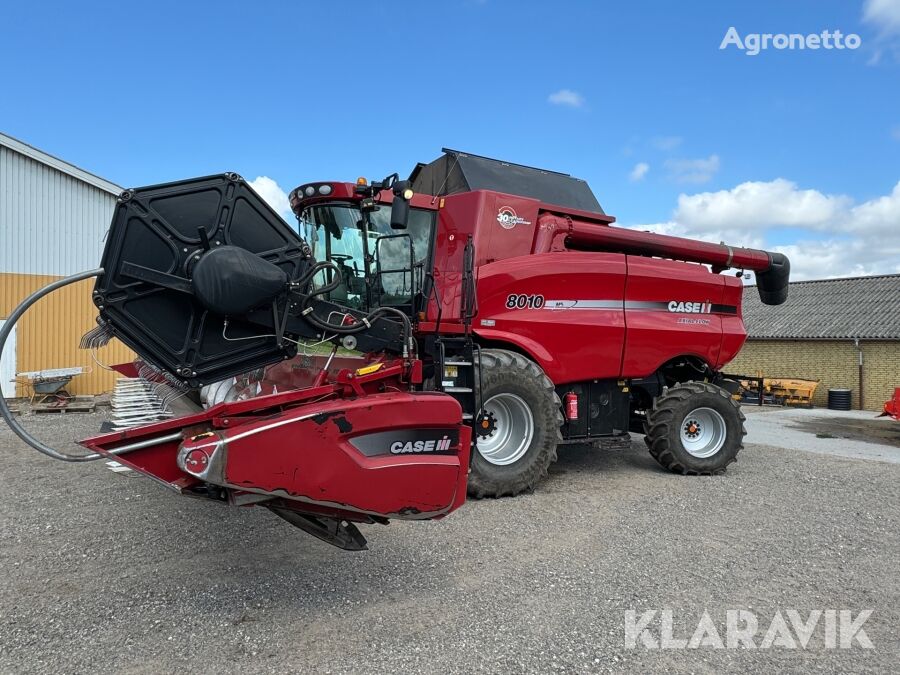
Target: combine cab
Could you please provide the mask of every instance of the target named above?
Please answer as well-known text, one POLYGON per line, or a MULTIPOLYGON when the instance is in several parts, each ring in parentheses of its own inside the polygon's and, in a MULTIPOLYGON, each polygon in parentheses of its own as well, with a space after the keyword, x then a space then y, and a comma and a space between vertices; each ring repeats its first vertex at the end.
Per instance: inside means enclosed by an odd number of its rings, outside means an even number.
POLYGON ((63 285, 96 276, 93 298, 99 312, 98 325, 82 342, 94 347, 116 337, 141 355, 144 376, 191 402, 184 416, 83 440, 87 455, 68 455, 32 439, 1 404, 0 409, 14 431, 43 454, 70 462, 112 458, 181 494, 233 505, 260 505, 324 540, 350 550, 365 547, 356 524, 442 517, 461 505, 467 493, 477 497, 514 495, 538 486, 563 443, 627 438, 630 431, 644 434, 653 457, 670 470, 687 474, 717 474, 736 458, 744 433, 741 412, 731 396, 739 386, 721 374, 747 338, 740 314, 742 282, 726 270, 754 270, 763 302, 777 305, 786 299, 789 263, 779 254, 618 229, 583 181, 561 174, 447 150, 436 162, 418 165, 407 180, 306 183, 290 193, 297 228, 288 225, 235 173, 127 190, 119 198, 100 268, 55 283, 21 303, 0 331, 0 349, 16 321, 35 301, 63 285), (254 386, 235 391, 235 378, 254 386))

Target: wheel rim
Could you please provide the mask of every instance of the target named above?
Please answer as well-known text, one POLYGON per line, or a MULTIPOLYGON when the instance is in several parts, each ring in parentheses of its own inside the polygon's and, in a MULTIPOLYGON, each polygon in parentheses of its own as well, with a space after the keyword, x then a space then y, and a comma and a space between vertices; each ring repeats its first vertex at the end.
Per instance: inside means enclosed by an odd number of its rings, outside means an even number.
POLYGON ((680 436, 683 447, 691 455, 700 458, 705 458, 715 455, 723 446, 726 438, 727 430, 724 418, 720 413, 710 408, 703 407, 695 409, 686 415, 681 425, 680 436))
POLYGON ((493 396, 484 403, 484 413, 492 418, 493 429, 489 435, 478 438, 477 448, 482 457, 491 464, 502 466, 511 464, 519 460, 527 451, 532 441, 534 433, 534 421, 530 407, 522 398, 514 394, 504 393, 493 396))

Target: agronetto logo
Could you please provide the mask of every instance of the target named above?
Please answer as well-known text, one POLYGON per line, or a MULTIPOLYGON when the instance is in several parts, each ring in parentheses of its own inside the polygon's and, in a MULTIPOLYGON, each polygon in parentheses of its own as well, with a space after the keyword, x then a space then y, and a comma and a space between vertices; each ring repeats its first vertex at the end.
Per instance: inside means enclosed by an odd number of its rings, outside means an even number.
POLYGON ((749 610, 730 609, 725 612, 724 626, 718 625, 705 610, 697 622, 696 616, 687 618, 682 628, 676 628, 674 612, 670 609, 644 611, 640 614, 632 610, 626 611, 624 616, 625 646, 629 649, 696 649, 700 648, 727 649, 849 649, 854 648, 875 649, 863 627, 874 610, 866 609, 855 614, 849 610, 815 609, 805 613, 792 609, 777 611, 771 616, 761 616, 749 610))
POLYGON ((854 50, 860 47, 862 42, 861 38, 858 34, 852 33, 845 35, 839 30, 824 30, 820 33, 803 34, 795 33, 788 34, 782 33, 748 33, 742 37, 736 28, 732 26, 727 31, 719 46, 720 51, 732 47, 742 51, 748 56, 755 56, 768 49, 785 50, 842 50, 846 49, 854 50))

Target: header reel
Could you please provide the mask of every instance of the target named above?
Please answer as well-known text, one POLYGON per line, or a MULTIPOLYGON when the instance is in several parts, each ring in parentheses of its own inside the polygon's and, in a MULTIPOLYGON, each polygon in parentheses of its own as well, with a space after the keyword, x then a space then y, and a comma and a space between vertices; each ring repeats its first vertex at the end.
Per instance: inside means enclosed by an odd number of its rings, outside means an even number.
POLYGON ((334 282, 318 289, 311 288, 314 276, 332 263, 315 263, 307 244, 238 174, 228 173, 124 191, 119 198, 102 259, 103 274, 97 279, 92 299, 100 311, 100 324, 144 358, 195 388, 295 356, 300 339, 318 341, 353 334, 361 351, 391 351, 407 355, 410 343, 408 318, 386 319, 387 309, 368 315, 319 299, 334 282))

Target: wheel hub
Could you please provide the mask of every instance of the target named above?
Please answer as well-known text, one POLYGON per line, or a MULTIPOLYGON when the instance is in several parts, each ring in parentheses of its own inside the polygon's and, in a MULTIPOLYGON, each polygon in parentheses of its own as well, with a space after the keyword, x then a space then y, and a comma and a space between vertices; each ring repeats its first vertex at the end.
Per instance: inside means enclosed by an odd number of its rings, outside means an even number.
POLYGON ((705 458, 713 456, 721 449, 725 442, 727 434, 727 429, 724 419, 720 413, 712 408, 702 407, 694 410, 686 415, 681 425, 680 438, 684 449, 690 454, 699 458, 705 458))
POLYGON ((475 429, 477 436, 480 438, 493 436, 496 431, 496 419, 492 412, 484 412, 479 418, 476 424, 475 429))
POLYGON ((509 393, 502 393, 491 397, 484 404, 483 411, 476 424, 477 448, 481 456, 489 463, 500 466, 512 464, 522 458, 530 447, 534 434, 534 421, 531 409, 522 397, 509 393))

